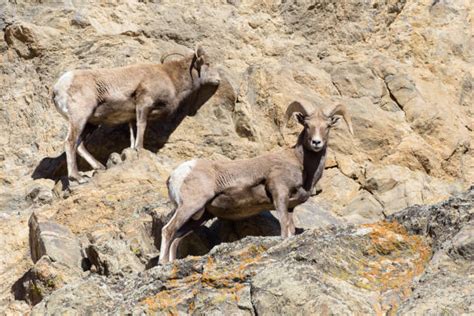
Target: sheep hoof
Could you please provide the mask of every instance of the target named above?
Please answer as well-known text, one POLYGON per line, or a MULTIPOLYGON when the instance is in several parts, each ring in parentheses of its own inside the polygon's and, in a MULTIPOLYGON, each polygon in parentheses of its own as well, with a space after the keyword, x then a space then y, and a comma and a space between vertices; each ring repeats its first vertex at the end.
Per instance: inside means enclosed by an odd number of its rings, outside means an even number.
POLYGON ((94 169, 97 170, 106 170, 107 168, 102 164, 97 165, 94 169))
POLYGON ((68 176, 70 184, 72 182, 79 184, 83 184, 87 182, 88 182, 88 178, 79 175, 76 175, 72 176, 68 176))

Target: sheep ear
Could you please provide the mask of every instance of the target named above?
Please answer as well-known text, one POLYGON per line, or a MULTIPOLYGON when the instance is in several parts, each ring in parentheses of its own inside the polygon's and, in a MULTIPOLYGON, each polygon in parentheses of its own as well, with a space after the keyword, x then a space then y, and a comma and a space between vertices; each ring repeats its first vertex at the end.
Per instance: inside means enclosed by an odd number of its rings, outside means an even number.
POLYGON ((296 111, 295 115, 298 122, 299 123, 302 125, 304 125, 305 119, 306 116, 303 113, 297 112, 296 111))

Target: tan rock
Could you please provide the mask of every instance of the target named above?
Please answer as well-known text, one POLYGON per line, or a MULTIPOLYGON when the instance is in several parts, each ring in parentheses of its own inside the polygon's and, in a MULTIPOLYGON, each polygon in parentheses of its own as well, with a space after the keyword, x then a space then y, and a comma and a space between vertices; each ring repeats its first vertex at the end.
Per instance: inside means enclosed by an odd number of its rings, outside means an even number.
POLYGON ((377 167, 373 165, 369 165, 366 170, 366 181, 364 184, 364 188, 371 192, 383 206, 386 214, 390 214, 408 206, 415 204, 423 204, 432 203, 442 196, 448 197, 450 195, 460 191, 461 185, 454 183, 447 183, 431 177, 418 171, 412 171, 404 167, 390 165, 383 167, 377 167))
MULTIPOLYGON (((330 149, 320 194, 301 207, 300 225, 307 227, 366 221, 415 203, 437 202, 474 182, 474 111, 472 105, 472 47, 471 2, 465 1, 323 2, 305 5, 290 2, 230 1, 222 4, 207 0, 193 3, 129 1, 101 4, 64 1, 57 5, 19 1, 3 4, 0 12, 0 70, 1 101, 0 122, 0 164, 0 243, 0 314, 11 299, 10 289, 13 283, 29 269, 27 221, 32 211, 38 212, 67 227, 83 241, 96 230, 107 232, 130 237, 127 241, 147 253, 152 251, 128 224, 131 217, 143 218, 150 209, 166 214, 170 211, 165 183, 170 171, 182 161, 199 157, 234 159, 254 156, 294 144, 301 126, 292 121, 285 128, 283 116, 287 103, 299 98, 323 107, 335 102, 345 103, 353 118, 354 138, 341 123, 331 131, 330 149), (95 173, 88 184, 65 191, 63 143, 68 127, 50 101, 50 88, 63 71, 75 68, 94 68, 158 62, 162 54, 169 52, 189 52, 198 42, 205 47, 225 79, 214 97, 192 117, 186 117, 174 131, 167 126, 150 126, 146 139, 146 149, 158 153, 123 151, 129 144, 128 126, 113 128, 102 127, 88 142, 91 152, 104 164, 109 160, 108 171, 95 173), (35 179, 49 177, 57 181, 53 191, 48 180, 31 180, 32 174, 35 179)), ((88 171, 87 163, 80 162, 81 171, 88 171)))

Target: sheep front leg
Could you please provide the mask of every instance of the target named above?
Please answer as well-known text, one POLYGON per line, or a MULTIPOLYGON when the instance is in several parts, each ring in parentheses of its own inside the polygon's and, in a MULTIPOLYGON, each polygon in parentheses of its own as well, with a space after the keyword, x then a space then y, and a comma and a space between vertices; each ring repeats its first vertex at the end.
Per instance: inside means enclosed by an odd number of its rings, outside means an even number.
POLYGON ((289 234, 289 229, 291 222, 290 215, 288 211, 289 197, 289 192, 288 188, 284 185, 280 184, 270 185, 269 189, 272 195, 273 199, 274 206, 279 215, 279 220, 281 228, 281 237, 286 238, 289 234))
POLYGON ((148 115, 153 105, 153 100, 150 98, 143 98, 137 105, 136 110, 137 132, 135 142, 135 149, 139 149, 143 148, 144 138, 147 123, 148 115))

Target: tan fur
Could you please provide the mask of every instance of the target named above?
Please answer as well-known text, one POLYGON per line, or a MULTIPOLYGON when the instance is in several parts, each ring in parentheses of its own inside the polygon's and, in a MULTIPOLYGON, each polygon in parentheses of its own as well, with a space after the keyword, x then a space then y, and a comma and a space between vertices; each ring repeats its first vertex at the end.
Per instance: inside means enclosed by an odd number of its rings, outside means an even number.
POLYGON ((84 146, 80 147, 82 134, 86 124, 99 125, 116 125, 136 121, 137 127, 137 134, 135 138, 131 127, 131 148, 142 148, 146 126, 148 120, 165 120, 176 111, 184 99, 197 91, 204 85, 219 85, 220 79, 219 74, 214 70, 210 68, 207 58, 202 48, 198 48, 195 54, 177 61, 173 61, 163 64, 139 64, 116 68, 87 70, 76 70, 65 73, 54 86, 53 93, 53 99, 57 109, 69 122, 69 129, 66 141, 66 149, 68 172, 69 178, 83 182, 78 172, 76 158, 76 151, 89 162, 94 169, 101 169, 106 168, 89 154, 84 146))
POLYGON ((168 181, 168 189, 174 192, 170 197, 180 197, 174 201, 177 206, 174 216, 162 230, 162 240, 160 256, 160 263, 164 263, 176 257, 176 251, 180 240, 187 234, 210 218, 215 217, 226 219, 240 219, 252 216, 266 210, 275 209, 279 214, 282 237, 292 236, 296 232, 292 217, 292 209, 307 200, 315 185, 323 173, 330 127, 337 121, 335 115, 342 115, 352 133, 351 121, 344 107, 340 105, 335 106, 328 114, 297 102, 290 105, 287 112, 288 116, 296 112, 299 121, 304 127, 294 147, 250 159, 231 161, 222 161, 198 160, 184 163, 186 170, 181 166, 173 172, 170 179, 175 178, 175 172, 180 172, 179 181, 168 181), (204 210, 200 218, 196 214, 204 210))

